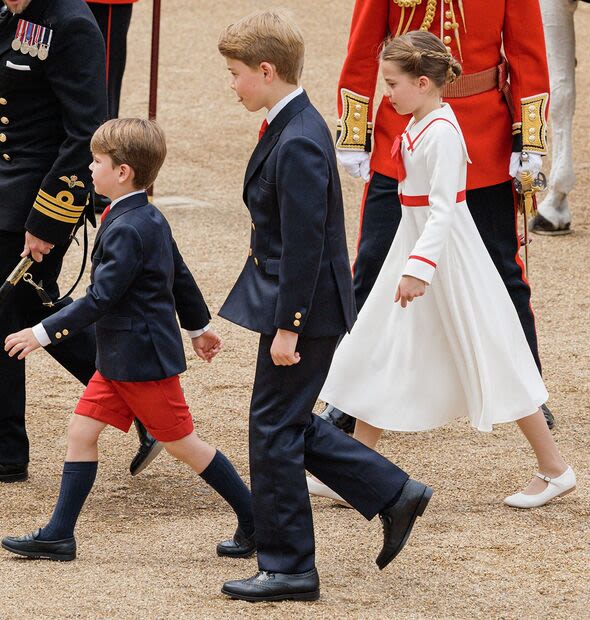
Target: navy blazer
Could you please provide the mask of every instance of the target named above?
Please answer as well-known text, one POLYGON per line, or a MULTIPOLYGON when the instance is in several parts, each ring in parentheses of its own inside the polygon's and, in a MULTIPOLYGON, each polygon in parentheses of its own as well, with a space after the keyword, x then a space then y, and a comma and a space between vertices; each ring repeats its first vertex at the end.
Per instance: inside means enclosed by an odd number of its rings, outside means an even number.
POLYGON ((59 344, 91 324, 96 323, 97 356, 96 366, 100 373, 108 379, 123 381, 143 381, 158 380, 181 373, 187 368, 181 335, 176 316, 177 313, 182 327, 189 330, 201 329, 208 324, 210 316, 207 306, 193 277, 181 257, 166 219, 147 199, 147 194, 143 192, 124 199, 108 213, 98 232, 92 253, 91 283, 85 295, 42 322, 53 344, 59 344))
POLYGON ((249 255, 238 279, 219 313, 224 318, 259 333, 274 334, 278 327, 310 337, 335 336, 350 330, 356 318, 356 313, 345 233, 343 203, 333 141, 325 121, 303 93, 288 103, 271 123, 256 147, 248 164, 245 176, 243 198, 251 216, 251 239, 249 255))

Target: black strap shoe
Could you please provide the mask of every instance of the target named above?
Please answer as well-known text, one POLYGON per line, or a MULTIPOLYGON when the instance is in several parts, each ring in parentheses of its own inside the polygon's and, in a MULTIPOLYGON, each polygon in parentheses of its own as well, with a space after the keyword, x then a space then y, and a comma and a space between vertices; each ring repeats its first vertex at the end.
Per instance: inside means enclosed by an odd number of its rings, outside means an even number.
POLYGON ((28 464, 0 464, 0 482, 9 483, 28 480, 28 464))
POLYGON ((252 602, 290 600, 310 601, 318 599, 320 594, 319 585, 319 576, 315 568, 304 573, 298 574, 289 574, 260 571, 251 578, 226 582, 221 591, 233 599, 244 600, 252 602))
POLYGON ((155 459, 163 449, 163 444, 159 442, 149 434, 147 430, 139 420, 135 417, 134 422, 140 443, 138 451, 131 463, 129 468, 131 475, 135 476, 147 468, 155 459))
POLYGON ((74 537, 53 541, 48 541, 36 540, 41 530, 37 529, 36 531, 19 537, 5 537, 1 542, 1 546, 6 550, 21 556, 37 559, 47 559, 57 561, 73 561, 76 557, 76 542, 74 537))
POLYGON ((548 407, 546 403, 541 406, 541 410, 544 415, 548 427, 551 431, 554 428, 555 422, 554 416, 551 411, 548 407))
POLYGON ((383 547, 376 560, 378 567, 382 570, 401 552, 409 537, 417 517, 422 516, 433 493, 432 488, 408 478, 403 488, 400 496, 394 505, 384 510, 379 514, 383 527, 384 540, 383 547))
POLYGON ((250 536, 247 536, 239 524, 232 539, 220 542, 217 546, 217 555, 238 558, 246 558, 250 557, 255 553, 256 549, 255 536, 253 532, 250 536))
POLYGON ((353 417, 343 412, 332 405, 328 404, 324 410, 319 416, 319 417, 346 433, 350 434, 354 433, 356 419, 353 417))

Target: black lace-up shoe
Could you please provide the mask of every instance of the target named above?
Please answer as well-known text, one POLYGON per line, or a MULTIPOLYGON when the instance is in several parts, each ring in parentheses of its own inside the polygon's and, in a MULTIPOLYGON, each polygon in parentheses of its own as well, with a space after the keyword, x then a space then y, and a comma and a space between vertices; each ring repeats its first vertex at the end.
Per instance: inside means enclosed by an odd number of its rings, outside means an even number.
POLYGON ((399 498, 394 505, 384 510, 379 514, 383 527, 384 540, 382 549, 376 560, 379 569, 383 569, 401 552, 409 537, 417 517, 423 514, 432 496, 433 492, 431 488, 410 478, 405 484, 399 498))
POLYGON ((287 574, 264 571, 260 571, 255 575, 247 579, 231 581, 226 582, 221 591, 233 599, 244 600, 252 602, 289 600, 310 601, 317 600, 320 594, 319 585, 319 576, 315 568, 304 573, 298 574, 287 574))

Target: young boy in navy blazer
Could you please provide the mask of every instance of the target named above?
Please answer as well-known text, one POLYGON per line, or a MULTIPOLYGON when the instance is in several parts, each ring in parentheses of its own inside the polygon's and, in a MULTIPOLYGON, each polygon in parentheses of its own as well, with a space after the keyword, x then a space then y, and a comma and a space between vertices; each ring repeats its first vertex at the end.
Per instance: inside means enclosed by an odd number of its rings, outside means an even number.
POLYGON ((299 29, 287 19, 272 11, 250 15, 225 29, 218 44, 232 77, 231 86, 248 111, 268 110, 258 142, 246 169, 243 197, 252 219, 250 248, 244 268, 220 312, 220 316, 261 334, 250 414, 250 468, 259 571, 254 577, 225 583, 221 591, 233 598, 254 601, 290 599, 311 600, 319 598, 319 578, 315 566, 313 525, 305 469, 328 485, 368 519, 381 515, 385 541, 376 563, 382 569, 402 550, 417 516, 422 514, 433 491, 414 480, 390 462, 311 413, 325 379, 340 336, 352 326, 356 316, 345 234, 342 198, 333 144, 327 125, 299 86, 305 47, 299 29))
POLYGON ((110 120, 98 129, 92 139, 93 162, 90 166, 95 190, 111 199, 110 211, 105 211, 92 253, 91 283, 84 296, 34 327, 7 336, 5 346, 10 355, 21 359, 42 345, 58 345, 88 326, 95 323, 97 346, 96 371, 79 402, 69 425, 67 452, 59 498, 51 519, 46 526, 24 536, 4 538, 2 545, 7 551, 34 558, 73 560, 76 556, 75 525, 85 500, 93 485, 97 470, 99 435, 108 424, 126 432, 135 416, 141 420, 152 435, 163 443, 169 453, 188 464, 232 506, 238 517, 238 529, 233 539, 218 544, 219 555, 246 556, 254 552, 250 493, 227 458, 195 435, 191 416, 177 376, 187 368, 177 316, 192 339, 193 348, 199 357, 209 363, 221 349, 221 340, 209 326, 210 314, 199 288, 180 255, 166 219, 148 200, 145 188, 153 183, 165 158, 166 150, 164 134, 155 122, 139 119, 110 120))

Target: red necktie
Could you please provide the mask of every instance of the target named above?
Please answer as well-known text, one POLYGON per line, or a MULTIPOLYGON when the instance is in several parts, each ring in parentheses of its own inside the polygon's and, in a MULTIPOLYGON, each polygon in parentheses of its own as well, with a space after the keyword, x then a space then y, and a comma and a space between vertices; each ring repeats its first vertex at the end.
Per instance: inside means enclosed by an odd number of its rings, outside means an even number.
POLYGON ((101 223, 104 222, 105 219, 110 210, 111 206, 110 204, 106 206, 106 207, 101 215, 101 223))
POLYGON ((265 133, 268 127, 268 123, 266 119, 264 119, 262 123, 259 131, 259 135, 258 140, 260 141, 265 133))
POLYGON ((406 172, 402 154, 402 137, 398 134, 394 140, 393 145, 391 151, 391 156, 397 169, 397 179, 399 183, 404 180, 406 176, 406 172))

